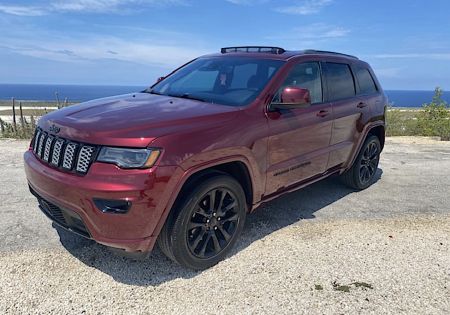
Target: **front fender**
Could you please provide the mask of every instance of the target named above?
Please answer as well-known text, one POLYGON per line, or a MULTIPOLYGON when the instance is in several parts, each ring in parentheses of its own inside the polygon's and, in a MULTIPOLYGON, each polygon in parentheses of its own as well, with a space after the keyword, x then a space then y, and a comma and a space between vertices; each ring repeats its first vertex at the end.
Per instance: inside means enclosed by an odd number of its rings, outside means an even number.
MULTIPOLYGON (((186 160, 174 173, 172 180, 177 181, 171 193, 168 201, 161 215, 160 219, 151 236, 157 237, 159 234, 182 188, 189 178, 198 173, 204 170, 227 163, 234 162, 241 162, 246 166, 249 173, 253 191, 253 200, 252 204, 255 204, 259 202, 264 192, 265 178, 257 168, 254 158, 239 154, 236 154, 214 159, 208 159, 206 162, 194 164, 193 161, 202 161, 203 158, 196 156, 186 160)), ((210 155, 213 152, 209 152, 210 155)))

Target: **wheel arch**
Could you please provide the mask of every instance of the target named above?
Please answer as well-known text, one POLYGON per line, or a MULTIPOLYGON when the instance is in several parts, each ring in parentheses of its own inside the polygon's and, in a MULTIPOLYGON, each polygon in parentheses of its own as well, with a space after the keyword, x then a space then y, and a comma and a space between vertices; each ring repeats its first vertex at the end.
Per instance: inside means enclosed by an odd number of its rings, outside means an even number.
POLYGON ((227 162, 219 164, 213 165, 209 167, 194 172, 187 177, 180 189, 172 206, 176 204, 179 200, 191 187, 196 185, 199 182, 206 178, 221 174, 230 176, 239 182, 244 191, 248 208, 250 209, 253 202, 253 185, 249 169, 244 162, 237 160, 235 161, 227 162))
POLYGON ((159 221, 154 230, 152 236, 158 236, 172 211, 172 209, 176 208, 177 203, 181 201, 183 196, 188 189, 206 177, 214 176, 214 174, 225 174, 230 176, 237 180, 241 185, 245 194, 247 205, 247 211, 251 210, 258 192, 258 188, 256 187, 255 178, 249 163, 244 157, 238 156, 220 160, 210 164, 194 167, 184 172, 175 189, 161 216, 159 221))
POLYGON ((384 122, 378 121, 380 122, 375 122, 369 125, 367 125, 358 142, 356 148, 353 152, 352 156, 345 168, 346 169, 341 171, 341 174, 350 168, 351 168, 357 157, 359 152, 360 152, 361 148, 366 140, 370 135, 374 135, 378 137, 379 140, 381 145, 381 149, 383 150, 385 141, 385 126, 384 122))
POLYGON ((385 129, 384 125, 378 125, 369 129, 364 140, 365 141, 369 135, 373 135, 377 136, 380 142, 381 148, 381 150, 383 150, 385 141, 385 129))

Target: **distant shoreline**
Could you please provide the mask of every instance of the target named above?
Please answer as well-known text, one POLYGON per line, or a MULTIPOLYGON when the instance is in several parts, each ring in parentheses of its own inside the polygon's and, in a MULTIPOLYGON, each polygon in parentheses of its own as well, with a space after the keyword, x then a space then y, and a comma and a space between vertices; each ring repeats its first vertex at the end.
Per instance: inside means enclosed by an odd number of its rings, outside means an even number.
MULTIPOLYGON (((16 84, 0 84, 0 103, 11 102, 12 96, 19 102, 30 104, 39 102, 44 103, 56 103, 57 95, 61 104, 67 98, 68 102, 75 103, 111 96, 133 93, 137 93, 144 90, 147 86, 117 86, 95 85, 48 85, 42 84, 38 85, 16 84)), ((388 98, 389 103, 395 108, 419 108, 425 103, 431 102, 434 94, 434 90, 384 90, 388 98)), ((443 98, 448 103, 450 103, 450 93, 444 91, 443 98)))
MULTIPOLYGON (((35 100, 37 101, 29 100, 15 100, 16 105, 16 109, 18 109, 20 101, 22 103, 23 107, 28 107, 26 108, 35 107, 51 109, 57 109, 57 104, 56 100, 52 101, 43 101, 35 100)), ((392 106, 394 107, 387 109, 389 110, 393 109, 403 111, 413 111, 420 110, 423 108, 421 107, 412 107, 398 106, 400 107, 392 106)), ((0 100, 0 109, 2 110, 11 109, 12 107, 12 101, 10 100, 0 100)), ((69 106, 72 105, 77 104, 82 102, 69 102, 69 106)), ((60 104, 63 104, 63 101, 60 101, 60 104)))

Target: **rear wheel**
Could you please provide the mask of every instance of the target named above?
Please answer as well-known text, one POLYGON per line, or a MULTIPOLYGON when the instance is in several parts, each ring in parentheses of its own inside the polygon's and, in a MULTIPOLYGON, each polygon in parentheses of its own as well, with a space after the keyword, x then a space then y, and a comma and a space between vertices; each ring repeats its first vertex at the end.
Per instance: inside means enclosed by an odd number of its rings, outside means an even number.
POLYGON ((238 182, 230 176, 221 174, 207 179, 183 196, 179 206, 173 209, 172 215, 161 232, 159 239, 160 248, 169 258, 186 267, 198 270, 208 268, 223 259, 232 247, 238 238, 244 225, 246 214, 246 201, 244 191, 238 182))
POLYGON ((347 185, 355 189, 361 190, 366 188, 370 186, 373 182, 378 166, 380 157, 381 149, 380 141, 377 136, 370 135, 366 140, 363 145, 353 165, 348 171, 341 175, 343 182, 347 185))

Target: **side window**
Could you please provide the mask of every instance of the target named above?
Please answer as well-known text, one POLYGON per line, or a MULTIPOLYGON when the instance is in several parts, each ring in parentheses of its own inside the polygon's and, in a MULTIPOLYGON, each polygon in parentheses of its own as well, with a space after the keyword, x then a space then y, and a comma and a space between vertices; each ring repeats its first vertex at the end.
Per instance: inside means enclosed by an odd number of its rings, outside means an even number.
POLYGON ((330 63, 326 62, 327 70, 326 74, 330 101, 343 99, 355 96, 355 88, 353 76, 351 71, 349 65, 345 64, 335 63, 330 63))
POLYGON ((309 90, 312 104, 319 103, 323 102, 322 89, 321 74, 320 67, 318 62, 309 62, 307 63, 302 63, 297 65, 290 71, 280 89, 278 93, 278 98, 282 89, 288 86, 296 86, 307 89, 309 90))
POLYGON ((377 92, 377 88, 372 76, 369 71, 368 69, 361 67, 357 67, 356 70, 356 75, 359 85, 361 94, 371 94, 377 92))

